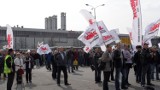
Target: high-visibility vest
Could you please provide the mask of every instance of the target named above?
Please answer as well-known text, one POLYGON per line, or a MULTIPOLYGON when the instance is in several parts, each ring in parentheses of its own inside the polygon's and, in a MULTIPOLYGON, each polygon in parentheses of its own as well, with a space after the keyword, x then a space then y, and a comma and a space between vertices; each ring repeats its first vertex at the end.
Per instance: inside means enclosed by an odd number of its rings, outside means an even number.
POLYGON ((4 73, 7 74, 11 73, 11 70, 13 62, 12 57, 9 55, 8 54, 5 58, 4 65, 4 73), (7 63, 6 65, 6 61, 10 56, 11 58, 11 68, 8 68, 7 63))

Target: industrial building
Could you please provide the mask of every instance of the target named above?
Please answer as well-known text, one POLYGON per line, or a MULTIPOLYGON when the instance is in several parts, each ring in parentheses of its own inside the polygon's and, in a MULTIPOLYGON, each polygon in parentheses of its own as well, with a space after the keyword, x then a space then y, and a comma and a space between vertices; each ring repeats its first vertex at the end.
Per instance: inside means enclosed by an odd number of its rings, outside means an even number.
MULTIPOLYGON (((71 46, 78 47, 82 47, 85 45, 82 42, 77 39, 78 37, 82 32, 83 31, 78 31, 76 30, 72 31, 66 30, 66 13, 62 12, 61 15, 61 27, 59 30, 57 27, 57 15, 50 16, 46 18, 45 19, 45 29, 37 29, 29 28, 19 27, 17 24, 17 27, 12 27, 13 31, 14 39, 14 49, 36 49, 37 47, 37 43, 39 42, 43 42, 47 44, 49 44, 50 47, 59 46, 71 46)), ((0 27, 0 48, 7 44, 6 35, 6 27, 0 27)), ((121 42, 127 44, 131 44, 130 41, 128 34, 120 34, 119 36, 121 40, 121 42)))

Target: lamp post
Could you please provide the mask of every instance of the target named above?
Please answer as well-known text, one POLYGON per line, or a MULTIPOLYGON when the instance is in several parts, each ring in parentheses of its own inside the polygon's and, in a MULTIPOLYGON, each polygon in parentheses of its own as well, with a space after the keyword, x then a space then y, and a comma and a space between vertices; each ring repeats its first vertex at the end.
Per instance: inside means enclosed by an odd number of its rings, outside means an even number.
POLYGON ((84 5, 89 6, 92 8, 90 9, 94 11, 94 17, 96 20, 96 9, 101 6, 105 6, 105 4, 102 4, 95 7, 91 5, 87 4, 84 5))

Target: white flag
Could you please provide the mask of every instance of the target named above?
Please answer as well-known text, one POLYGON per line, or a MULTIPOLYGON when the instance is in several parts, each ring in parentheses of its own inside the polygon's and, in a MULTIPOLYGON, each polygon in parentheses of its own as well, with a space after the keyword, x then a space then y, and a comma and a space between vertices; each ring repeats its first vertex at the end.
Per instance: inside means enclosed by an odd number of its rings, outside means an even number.
POLYGON ((160 18, 159 20, 148 25, 145 30, 145 35, 144 36, 143 43, 145 43, 145 42, 150 40, 156 36, 158 35, 160 24, 160 18))
POLYGON ((37 50, 37 53, 41 55, 43 54, 47 54, 51 52, 51 50, 48 44, 43 44, 45 45, 41 45, 37 50))
POLYGON ((93 24, 95 21, 96 23, 96 21, 92 14, 88 11, 84 9, 83 8, 80 12, 84 17, 87 21, 88 22, 90 23, 88 24, 93 24))
POLYGON ((92 24, 86 29, 87 30, 83 32, 78 38, 79 40, 83 42, 86 46, 90 46, 91 48, 98 44, 99 42, 99 40, 101 40, 99 35, 98 34, 97 29, 96 31, 97 27, 96 23, 92 24))
MULTIPOLYGON (((101 39, 98 45, 102 46, 101 45, 103 46, 105 44, 106 45, 107 45, 113 42, 113 36, 112 36, 103 22, 104 21, 100 21, 96 24, 98 24, 98 28, 101 34, 102 40, 101 39)), ((103 47, 103 48, 104 48, 105 47, 103 47)))
POLYGON ((138 45, 142 45, 142 18, 141 11, 140 0, 130 0, 132 9, 133 11, 133 29, 132 33, 136 33, 135 34, 134 38, 135 40, 138 45))
POLYGON ((84 52, 88 53, 92 48, 93 47, 87 46, 86 46, 83 48, 84 52))
POLYGON ((133 30, 129 28, 127 28, 128 32, 129 32, 129 36, 133 50, 136 51, 136 46, 138 45, 137 42, 137 40, 136 42, 134 38, 135 34, 134 32, 133 34, 133 30))
POLYGON ((110 34, 113 38, 112 40, 116 42, 117 43, 119 43, 121 41, 117 33, 116 34, 117 29, 114 29, 109 32, 110 34))
POLYGON ((8 44, 7 48, 11 49, 12 48, 13 50, 13 41, 14 43, 13 38, 13 32, 11 26, 10 27, 7 23, 6 27, 7 25, 7 40, 8 44))

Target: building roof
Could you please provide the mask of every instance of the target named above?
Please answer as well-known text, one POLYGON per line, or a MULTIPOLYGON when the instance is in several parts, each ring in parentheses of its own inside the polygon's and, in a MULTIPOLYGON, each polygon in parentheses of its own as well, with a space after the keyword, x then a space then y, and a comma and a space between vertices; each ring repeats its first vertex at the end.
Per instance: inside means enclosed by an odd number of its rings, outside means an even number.
MULTIPOLYGON (((82 33, 82 31, 73 31, 59 30, 50 30, 42 29, 28 28, 23 28, 17 27, 19 28, 15 27, 12 27, 13 31, 29 31, 33 32, 31 31, 36 32, 50 32, 54 33, 52 32, 58 33, 56 32, 61 33, 73 33, 71 32, 78 33, 82 33)), ((0 30, 7 30, 7 28, 5 27, 0 27, 0 30)))

